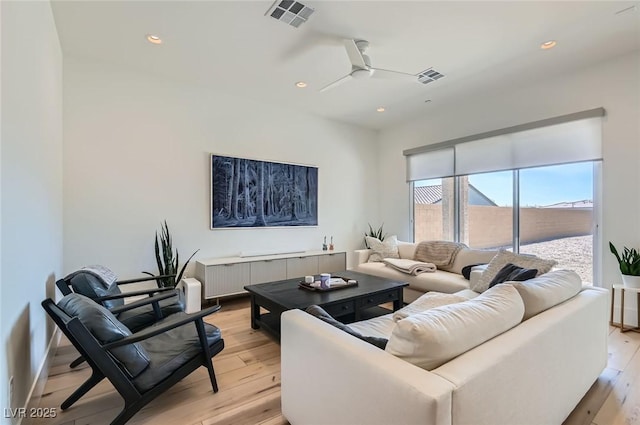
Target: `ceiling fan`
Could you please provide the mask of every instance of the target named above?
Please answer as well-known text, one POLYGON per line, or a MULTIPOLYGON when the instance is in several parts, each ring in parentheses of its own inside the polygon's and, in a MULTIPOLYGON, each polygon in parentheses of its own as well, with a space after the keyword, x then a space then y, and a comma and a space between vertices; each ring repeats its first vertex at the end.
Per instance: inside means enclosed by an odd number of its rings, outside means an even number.
POLYGON ((382 79, 403 80, 409 82, 418 82, 418 76, 402 72, 382 69, 372 67, 369 56, 363 54, 369 45, 369 41, 363 40, 345 39, 344 44, 352 66, 350 73, 331 83, 319 90, 321 92, 328 90, 346 82, 353 78, 358 79, 375 78, 382 79))

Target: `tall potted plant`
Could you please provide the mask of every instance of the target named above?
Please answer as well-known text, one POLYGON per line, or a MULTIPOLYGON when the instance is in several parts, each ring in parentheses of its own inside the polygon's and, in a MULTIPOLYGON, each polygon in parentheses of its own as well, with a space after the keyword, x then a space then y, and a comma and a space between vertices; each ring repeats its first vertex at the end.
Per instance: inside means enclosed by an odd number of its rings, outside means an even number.
POLYGON ((159 275, 155 275, 149 272, 141 272, 153 276, 164 276, 157 279, 158 287, 175 287, 180 281, 189 262, 199 250, 196 250, 187 260, 178 273, 179 261, 179 256, 177 248, 174 253, 171 237, 166 220, 161 225, 161 231, 159 236, 156 230, 155 241, 155 255, 159 271, 159 275))
POLYGON ((624 287, 625 286, 631 288, 640 288, 640 253, 634 248, 630 249, 624 246, 622 254, 620 256, 614 245, 610 241, 609 244, 610 250, 617 260, 618 261, 624 287))

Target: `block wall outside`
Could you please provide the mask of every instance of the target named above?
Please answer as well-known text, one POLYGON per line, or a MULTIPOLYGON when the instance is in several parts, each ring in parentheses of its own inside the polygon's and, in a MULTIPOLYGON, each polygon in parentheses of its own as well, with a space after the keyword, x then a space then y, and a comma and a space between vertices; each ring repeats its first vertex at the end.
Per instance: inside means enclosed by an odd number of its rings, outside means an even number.
MULTIPOLYGON (((574 236, 590 235, 592 231, 592 210, 553 208, 525 208, 520 208, 520 242, 524 244, 574 236)), ((512 231, 513 213, 511 207, 475 206, 468 206, 469 233, 468 238, 465 242, 470 246, 476 248, 487 248, 505 246, 512 246, 512 231)), ((433 205, 420 204, 415 206, 415 241, 442 239, 442 206, 437 204, 433 205)))

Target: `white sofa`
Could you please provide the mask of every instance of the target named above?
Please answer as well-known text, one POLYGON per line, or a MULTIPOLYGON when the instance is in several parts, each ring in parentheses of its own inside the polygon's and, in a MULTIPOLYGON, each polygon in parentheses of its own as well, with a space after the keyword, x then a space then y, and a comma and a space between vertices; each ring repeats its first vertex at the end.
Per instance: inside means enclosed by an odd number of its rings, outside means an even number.
MULTIPOLYGON (((371 249, 361 249, 355 251, 356 265, 353 270, 359 272, 380 277, 408 282, 409 286, 404 288, 404 301, 408 303, 413 301, 425 292, 432 291, 451 293, 469 289, 471 284, 482 274, 482 267, 474 268, 469 281, 462 276, 462 268, 468 265, 476 264, 489 263, 498 251, 492 250, 483 250, 464 248, 458 252, 451 266, 444 270, 438 270, 432 273, 422 273, 416 276, 406 274, 387 266, 381 262, 367 262, 372 251, 371 249)), ((417 243, 402 242, 398 241, 399 257, 405 259, 413 259, 417 243)))
MULTIPOLYGON (((607 364, 608 292, 599 288, 585 287, 576 295, 524 321, 507 331, 428 371, 350 335, 300 310, 286 311, 281 317, 282 413, 292 425, 390 425, 558 425, 562 423, 601 373, 607 364)), ((377 335, 390 334, 388 315, 352 325, 360 332, 368 326, 377 335)))

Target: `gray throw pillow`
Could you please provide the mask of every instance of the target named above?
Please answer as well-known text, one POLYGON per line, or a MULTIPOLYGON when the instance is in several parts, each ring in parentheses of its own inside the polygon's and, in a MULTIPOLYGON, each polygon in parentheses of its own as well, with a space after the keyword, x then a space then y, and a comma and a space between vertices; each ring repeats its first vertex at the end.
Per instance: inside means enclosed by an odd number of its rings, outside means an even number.
POLYGON ((530 269, 519 267, 513 264, 509 263, 502 268, 496 275, 490 283, 488 288, 490 288, 500 283, 512 281, 525 281, 533 278, 537 276, 538 270, 536 269, 530 269))
POLYGON ((510 251, 500 250, 489 263, 476 283, 471 288, 473 291, 481 293, 487 290, 492 280, 503 267, 510 263, 520 267, 534 269, 538 269, 538 276, 548 272, 556 264, 556 260, 545 260, 532 255, 516 254, 510 251))
POLYGON ((319 306, 313 305, 306 309, 306 312, 331 325, 358 338, 384 350, 387 344, 388 340, 384 338, 369 336, 365 336, 357 332, 346 325, 336 320, 332 316, 319 306))

